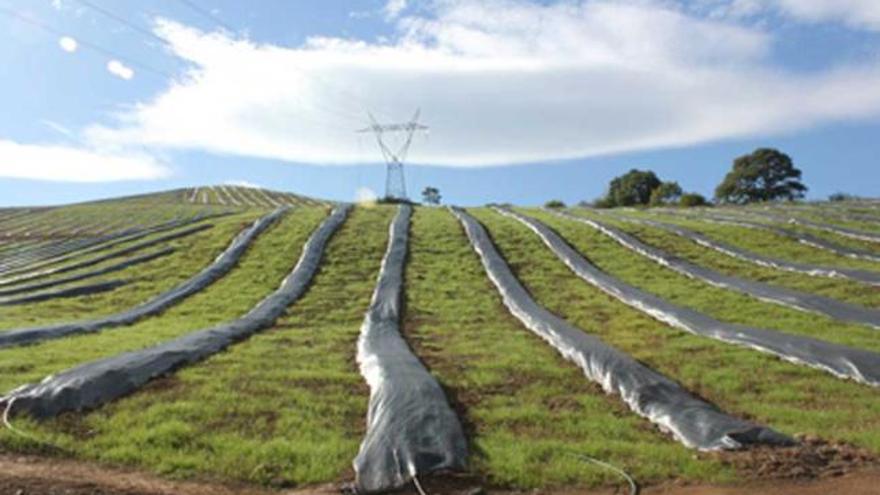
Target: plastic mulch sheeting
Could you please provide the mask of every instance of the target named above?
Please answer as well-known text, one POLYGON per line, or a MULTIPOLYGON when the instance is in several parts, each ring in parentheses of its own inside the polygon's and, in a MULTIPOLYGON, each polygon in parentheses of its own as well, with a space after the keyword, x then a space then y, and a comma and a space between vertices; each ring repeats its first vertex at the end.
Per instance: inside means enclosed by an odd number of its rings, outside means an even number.
POLYGON ((214 219, 230 215, 228 212, 217 213, 199 214, 185 220, 175 220, 140 229, 129 229, 102 236, 86 239, 84 243, 78 243, 65 249, 61 252, 56 252, 49 255, 42 255, 23 266, 10 267, 6 269, 0 269, 5 277, 32 271, 50 264, 55 264, 96 251, 108 249, 124 243, 135 241, 150 235, 175 229, 210 219, 214 219))
POLYGON ((880 272, 845 268, 828 267, 794 262, 766 257, 713 239, 703 234, 677 225, 645 219, 639 219, 602 212, 609 215, 616 219, 632 223, 641 224, 661 229, 692 241, 702 246, 715 250, 728 256, 750 262, 765 267, 823 277, 844 278, 872 285, 880 285, 880 272))
POLYGON ((750 327, 720 321, 697 311, 671 303, 659 297, 641 290, 605 273, 593 265, 550 228, 533 218, 506 210, 497 210, 501 214, 514 218, 529 227, 575 274, 597 288, 628 305, 667 324, 694 334, 766 352, 791 362, 817 368, 842 378, 850 379, 880 388, 880 354, 827 342, 820 340, 777 331, 750 327))
POLYGON ((93 320, 46 326, 11 330, 0 333, 0 348, 17 345, 29 344, 50 339, 55 339, 76 334, 97 332, 105 328, 132 324, 143 318, 160 313, 169 307, 205 288, 229 272, 238 262, 255 238, 278 220, 288 210, 281 208, 257 220, 249 227, 237 235, 230 245, 207 267, 197 274, 181 284, 136 307, 108 316, 93 320))
POLYGON ((409 205, 402 205, 390 227, 389 242, 371 304, 361 327, 357 357, 361 372, 371 389, 366 434, 354 463, 358 492, 375 492, 392 490, 408 483, 417 475, 439 470, 461 470, 465 468, 468 453, 467 442, 458 419, 439 384, 412 352, 399 331, 404 266, 407 258, 408 231, 412 209, 409 205))
POLYGON ((465 229, 473 247, 478 254, 489 277, 500 293, 508 310, 529 329, 545 340, 567 359, 577 364, 591 380, 598 382, 606 392, 618 394, 633 411, 656 424, 686 446, 703 450, 733 449, 752 444, 792 445, 792 439, 769 428, 730 416, 711 404, 695 396, 670 379, 568 323, 536 303, 517 279, 496 249, 482 225, 462 210, 452 210, 465 229))
POLYGON ((872 242, 880 242, 880 235, 876 234, 823 223, 816 222, 789 215, 782 217, 768 213, 750 211, 748 214, 775 221, 808 227, 829 232, 854 239, 872 242))
POLYGON ((43 270, 30 272, 9 278, 0 279, 0 286, 7 286, 26 281, 37 279, 90 267, 112 259, 126 256, 144 249, 190 236, 209 229, 213 228, 213 224, 202 224, 145 241, 114 251, 78 262, 53 268, 47 268, 43 270))
POLYGON ((8 306, 42 302, 55 299, 78 297, 108 292, 129 284, 130 282, 126 280, 113 280, 91 284, 83 285, 62 289, 56 291, 46 292, 14 298, 0 300, 0 306, 8 306))
POLYGON ((0 400, 6 403, 11 413, 26 413, 35 418, 52 417, 67 411, 77 411, 94 408, 136 390, 152 379, 169 373, 183 366, 202 360, 259 331, 272 326, 288 307, 301 297, 308 287, 320 264, 326 244, 346 219, 350 206, 340 206, 316 230, 305 244, 297 264, 278 289, 237 320, 191 333, 179 338, 146 349, 121 354, 81 365, 48 377, 38 384, 24 385, 12 391, 0 400))
POLYGON ((755 222, 719 215, 712 215, 704 213, 699 215, 688 214, 681 212, 664 210, 665 213, 694 220, 727 225, 731 225, 754 229, 766 230, 775 234, 796 240, 801 243, 812 247, 828 251, 838 255, 854 258, 880 262, 880 254, 876 254, 869 251, 856 249, 840 245, 822 238, 801 232, 797 232, 762 223, 755 222))
POLYGON ((553 212, 559 216, 585 224, 603 233, 625 247, 664 266, 691 278, 704 281, 714 286, 743 293, 761 300, 778 304, 804 311, 824 315, 837 320, 863 324, 880 329, 880 310, 863 307, 838 301, 833 299, 727 275, 683 260, 654 247, 645 244, 636 238, 617 228, 592 219, 577 216, 562 212, 553 212))
POLYGON ((119 271, 169 255, 175 252, 175 248, 167 247, 154 252, 143 255, 103 268, 58 279, 26 285, 18 286, 7 289, 0 289, 0 297, 7 297, 50 288, 107 274, 119 271))

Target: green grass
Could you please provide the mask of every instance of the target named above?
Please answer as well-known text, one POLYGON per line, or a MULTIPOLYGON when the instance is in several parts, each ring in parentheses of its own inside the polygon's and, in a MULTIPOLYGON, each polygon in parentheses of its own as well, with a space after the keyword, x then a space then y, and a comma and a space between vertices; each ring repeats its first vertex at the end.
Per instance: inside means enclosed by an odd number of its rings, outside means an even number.
MULTIPOLYGON (((120 278, 132 279, 133 283, 111 292, 81 297, 58 299, 25 305, 0 307, 0 331, 9 329, 100 317, 131 307, 175 286, 189 278, 213 261, 215 257, 225 250, 233 238, 256 218, 257 214, 240 214, 213 220, 213 228, 167 243, 178 249, 171 255, 138 265, 125 270, 92 279, 96 281, 120 278)), ((41 282, 101 268, 119 262, 126 258, 116 258, 89 268, 34 280, 41 282)), ((130 256, 144 255, 146 249, 130 256)), ((167 231, 150 237, 167 235, 167 231)), ((92 252, 88 258, 100 255, 92 252)), ((150 238, 145 238, 134 242, 141 242, 150 238)), ((160 249, 162 245, 150 249, 160 249)), ((123 248, 130 242, 118 247, 123 248)))
MULTIPOLYGON (((682 217, 660 214, 659 219, 667 223, 673 223, 702 233, 714 239, 769 257, 791 261, 806 263, 811 263, 824 266, 880 271, 880 263, 835 254, 829 251, 808 246, 788 237, 775 234, 768 231, 701 221, 692 220, 682 217)), ((639 213, 629 215, 639 218, 658 219, 653 215, 647 215, 639 213)))
POLYGON ((360 324, 369 302, 387 240, 387 227, 393 208, 357 209, 329 244, 321 270, 305 297, 289 308, 288 314, 275 326, 199 364, 185 368, 170 377, 156 381, 138 393, 87 415, 67 415, 36 430, 57 444, 72 449, 76 455, 104 462, 137 466, 174 477, 205 478, 287 486, 334 481, 349 470, 363 434, 369 392, 353 361, 360 324))
POLYGON ((472 468, 492 484, 526 488, 572 485, 586 486, 620 483, 614 475, 574 458, 571 454, 588 454, 627 469, 642 481, 657 481, 680 476, 688 479, 729 480, 733 474, 719 463, 707 459, 697 460, 695 454, 654 429, 648 422, 631 413, 617 397, 606 396, 599 387, 586 379, 582 372, 508 314, 458 222, 448 211, 419 207, 413 218, 410 258, 406 273, 407 306, 405 325, 408 340, 448 392, 464 420, 472 442, 472 468))
POLYGON ((659 228, 627 222, 581 210, 575 210, 575 214, 595 219, 617 227, 633 235, 647 244, 663 250, 680 258, 701 266, 729 275, 824 296, 858 305, 869 307, 880 307, 880 288, 849 280, 837 278, 817 277, 765 267, 731 257, 659 228))
POLYGON ((554 228, 577 249, 599 268, 631 284, 675 303, 687 306, 710 315, 720 320, 814 337, 824 340, 880 352, 880 341, 877 330, 863 325, 838 322, 827 317, 793 309, 780 305, 761 301, 741 293, 715 287, 679 274, 625 248, 610 238, 582 223, 537 210, 522 210, 554 228))
MULTIPOLYGON (((692 335, 669 327, 611 298, 577 277, 523 224, 483 209, 475 215, 485 223, 514 270, 538 301, 557 314, 671 378, 730 413, 759 421, 789 434, 806 433, 832 440, 848 441, 880 453, 880 397, 875 389, 835 378, 817 370, 789 363, 755 351, 692 335)), ((637 285, 665 296, 669 290, 657 290, 663 287, 675 287, 675 302, 705 310, 707 306, 748 317, 753 311, 744 303, 707 299, 708 289, 652 276, 659 268, 642 266, 627 255, 622 247, 607 246, 592 237, 592 229, 567 220, 556 221, 543 214, 536 214, 553 226, 577 248, 603 269, 628 281, 645 280, 637 285)), ((764 304, 763 324, 793 321, 777 317, 773 306, 764 304)), ((833 332, 834 326, 808 316, 815 326, 833 332)))
POLYGON ((145 319, 131 326, 107 329, 97 334, 83 335, 49 341, 31 346, 0 349, 0 391, 7 391, 16 386, 38 380, 47 375, 80 363, 156 344, 195 330, 235 318, 243 314, 278 286, 299 258, 301 247, 312 231, 326 214, 325 209, 299 209, 283 219, 260 236, 246 253, 236 268, 206 289, 186 299, 158 316, 145 319))

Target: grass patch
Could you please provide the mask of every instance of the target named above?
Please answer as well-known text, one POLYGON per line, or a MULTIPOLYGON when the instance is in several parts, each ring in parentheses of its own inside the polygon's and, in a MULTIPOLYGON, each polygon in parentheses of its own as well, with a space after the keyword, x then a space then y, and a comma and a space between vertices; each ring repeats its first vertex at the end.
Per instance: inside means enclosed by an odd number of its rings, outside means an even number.
POLYGON ((363 434, 369 392, 354 363, 359 327, 368 306, 387 240, 387 226, 394 208, 356 209, 328 246, 321 269, 306 295, 289 309, 287 314, 274 328, 261 333, 209 359, 152 383, 140 392, 87 415, 69 415, 48 423, 39 431, 72 450, 79 456, 116 464, 133 465, 173 477, 236 480, 276 486, 289 486, 338 480, 350 467, 363 434))
POLYGON ((647 244, 663 250, 677 257, 698 265, 729 275, 824 296, 858 305, 869 307, 880 307, 880 288, 849 280, 837 278, 817 277, 765 267, 731 257, 662 229, 617 220, 613 218, 594 214, 583 210, 576 210, 575 214, 591 218, 617 227, 633 235, 647 244))
POLYGON ((589 486, 619 483, 614 475, 576 459, 568 453, 588 454, 624 468, 644 482, 678 477, 714 481, 731 479, 732 473, 713 460, 697 460, 694 454, 657 431, 648 422, 629 412, 618 398, 605 395, 598 386, 588 381, 580 370, 508 314, 457 220, 448 211, 418 207, 413 218, 410 258, 406 273, 406 301, 405 331, 412 346, 445 388, 464 422, 472 444, 472 468, 491 484, 521 488, 534 488, 566 485, 589 486))
POLYGON ((301 209, 287 216, 257 238, 235 269, 212 285, 167 310, 159 316, 145 319, 131 326, 108 329, 96 334, 75 336, 46 342, 30 346, 0 349, 0 391, 7 391, 16 386, 38 380, 47 375, 87 361, 153 345, 181 335, 238 317, 246 312, 275 288, 292 268, 299 257, 302 245, 327 212, 323 209, 301 209))
POLYGON ((702 233, 714 239, 766 256, 796 262, 810 263, 824 266, 872 270, 876 271, 880 270, 880 263, 835 254, 829 251, 808 246, 794 239, 763 230, 694 220, 676 216, 658 214, 652 213, 652 215, 645 215, 641 213, 630 215, 639 218, 655 219, 657 214, 660 220, 669 223, 673 223, 702 233))
MULTIPOLYGON (((830 439, 848 441, 880 453, 880 400, 875 389, 835 378, 817 370, 792 364, 759 352, 692 335, 664 325, 611 298, 577 277, 524 225, 483 209, 474 213, 487 226, 516 273, 536 298, 549 309, 588 332, 683 384, 687 388, 733 414, 761 422, 789 434, 806 433, 830 439)), ((635 283, 655 293, 660 285, 651 275, 661 269, 643 267, 630 258, 626 249, 616 244, 608 246, 591 237, 593 230, 571 221, 535 214, 553 225, 565 237, 603 269, 632 283, 637 279, 645 283, 635 283)), ((708 289, 698 286, 666 282, 676 288, 677 302, 693 306, 704 304, 708 289)), ((775 316, 766 304, 765 319, 776 322, 775 316)), ((732 311, 746 315, 752 311, 734 307, 732 311)), ((810 316, 816 326, 824 324, 810 316)))
POLYGON ((772 303, 764 302, 741 293, 715 287, 679 274, 625 248, 610 238, 588 226, 574 220, 566 219, 537 210, 522 210, 553 228, 596 266, 628 283, 678 304, 706 313, 720 320, 803 335, 851 346, 880 352, 880 341, 876 330, 866 326, 836 321, 828 317, 796 310, 772 303))
MULTIPOLYGON (((131 279, 134 283, 111 292, 87 296, 51 300, 38 303, 16 306, 0 307, 0 330, 4 330, 99 317, 111 314, 138 304, 183 282, 211 263, 216 257, 227 248, 232 239, 259 216, 254 214, 240 214, 212 220, 213 228, 165 244, 178 249, 168 256, 132 267, 125 270, 92 279, 97 281, 121 278, 131 279)), ((117 263, 126 258, 116 258, 89 268, 25 282, 30 283, 48 281, 56 277, 66 277, 117 263)), ((131 256, 139 256, 151 250, 147 249, 131 256)), ((144 242, 147 238, 133 242, 144 242)), ((149 249, 159 249, 163 245, 149 249)), ((294 211, 293 216, 301 214, 294 211)), ((165 232, 156 236, 169 234, 165 232)))

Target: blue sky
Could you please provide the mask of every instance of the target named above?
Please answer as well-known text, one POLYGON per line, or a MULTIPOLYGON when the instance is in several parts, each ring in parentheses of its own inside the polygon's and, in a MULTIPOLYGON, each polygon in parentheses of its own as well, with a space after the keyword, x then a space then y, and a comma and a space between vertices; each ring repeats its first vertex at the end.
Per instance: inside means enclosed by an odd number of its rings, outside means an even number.
POLYGON ((627 0, 541 1, 512 0, 362 1, 272 1, 192 0, 212 15, 202 15, 179 0, 131 1, 113 0, 0 0, 0 105, 0 205, 59 203, 193 185, 248 183, 327 198, 350 200, 361 190, 383 191, 384 167, 374 141, 353 131, 366 125, 369 110, 381 121, 406 120, 418 106, 431 133, 415 136, 407 179, 411 194, 430 184, 440 188, 447 203, 474 204, 496 201, 535 204, 554 197, 570 202, 600 196, 610 178, 632 168, 648 168, 688 189, 709 195, 735 157, 760 146, 778 147, 792 155, 815 199, 839 191, 877 197, 880 181, 880 3, 873 0, 627 0), (102 7, 124 23, 95 10, 102 7))

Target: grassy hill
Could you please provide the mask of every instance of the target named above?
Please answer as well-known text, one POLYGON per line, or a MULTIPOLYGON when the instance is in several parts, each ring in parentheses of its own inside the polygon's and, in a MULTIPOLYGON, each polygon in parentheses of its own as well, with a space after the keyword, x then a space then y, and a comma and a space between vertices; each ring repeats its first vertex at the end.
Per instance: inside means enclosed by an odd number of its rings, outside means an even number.
MULTIPOLYGON (((486 229, 513 272, 536 302, 571 324, 669 378, 722 411, 802 440, 798 446, 704 453, 682 444, 596 383, 508 312, 455 215, 445 208, 417 207, 411 221, 401 332, 410 348, 440 383, 470 442, 467 482, 503 489, 552 491, 616 485, 622 482, 616 472, 582 459, 585 455, 621 468, 645 486, 674 482, 734 484, 763 477, 824 475, 873 463, 880 455, 880 395, 875 387, 749 348, 690 333, 628 304, 578 277, 525 225, 490 208, 467 209, 486 229)), ((361 323, 370 304, 396 205, 356 206, 331 239, 307 292, 272 326, 212 356, 153 379, 133 393, 96 408, 39 420, 23 413, 10 416, 15 429, 0 430, 0 453, 66 457, 157 473, 164 477, 294 488, 353 480, 352 464, 365 431, 370 391, 355 360, 361 323)), ((334 204, 293 194, 221 185, 57 207, 0 210, 0 335, 17 329, 99 318, 126 310, 178 286, 212 263, 245 228, 277 207, 291 210, 255 239, 233 269, 208 286, 157 314, 129 324, 23 346, 0 347, 0 395, 80 364, 146 348, 240 317, 278 288, 334 204), (114 280, 125 284, 112 290, 76 295, 67 289, 95 287, 114 280), (45 295, 40 302, 20 302, 22 296, 45 295)), ((671 210, 604 212, 575 208, 570 214, 607 223, 679 259, 722 274, 872 310, 880 310, 880 286, 861 280, 778 269, 737 258, 637 220, 660 221, 689 229, 758 256, 814 266, 845 268, 872 276, 880 267, 880 209, 874 203, 835 204, 671 210), (804 242, 802 233, 842 248, 837 252, 804 242), (716 218, 726 216, 760 224, 752 227, 716 218)), ((721 321, 807 337, 880 354, 876 328, 794 308, 707 283, 657 263, 579 221, 536 208, 514 209, 549 226, 599 270, 638 289, 721 321)))

